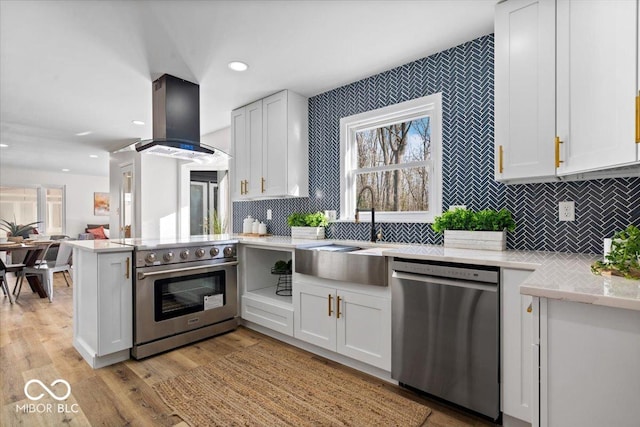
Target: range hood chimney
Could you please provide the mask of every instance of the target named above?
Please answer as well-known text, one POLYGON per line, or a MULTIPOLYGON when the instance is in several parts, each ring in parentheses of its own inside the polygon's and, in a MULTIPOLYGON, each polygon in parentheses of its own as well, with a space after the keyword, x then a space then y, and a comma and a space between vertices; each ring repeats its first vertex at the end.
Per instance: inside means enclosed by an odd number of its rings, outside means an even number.
POLYGON ((165 74, 153 82, 152 102, 153 106, 153 139, 138 142, 135 146, 136 151, 160 155, 184 160, 200 161, 214 154, 214 150, 210 148, 200 144, 199 99, 199 85, 167 74, 165 74))

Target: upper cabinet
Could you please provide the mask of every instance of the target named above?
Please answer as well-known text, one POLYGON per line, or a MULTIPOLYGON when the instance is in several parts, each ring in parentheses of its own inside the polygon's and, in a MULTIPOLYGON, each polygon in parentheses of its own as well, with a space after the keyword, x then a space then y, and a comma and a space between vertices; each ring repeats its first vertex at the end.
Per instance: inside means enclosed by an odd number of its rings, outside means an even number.
POLYGON ((553 144, 555 133, 555 6, 553 1, 537 0, 512 0, 496 5, 495 28, 495 136, 497 164, 495 170, 496 180, 507 180, 550 176, 555 174, 553 144))
POLYGON ((636 139, 636 97, 638 93, 638 23, 638 2, 633 0, 611 1, 557 0, 557 91, 558 107, 557 134, 560 140, 560 162, 557 172, 562 175, 626 165, 638 161, 638 145, 636 139))
POLYGON ((234 148, 234 169, 233 188, 234 200, 288 197, 301 197, 308 196, 308 106, 307 99, 293 92, 285 90, 233 111, 231 115, 231 135, 234 148))
MULTIPOLYGON (((640 113, 635 105, 639 102, 638 67, 638 0, 612 0, 510 0, 496 5, 495 28, 495 176, 497 180, 518 182, 537 181, 570 175, 588 177, 589 173, 638 164, 640 148, 640 113)), ((605 172, 611 176, 629 174, 629 170, 622 172, 605 172)), ((637 166, 632 173, 639 173, 637 166)))

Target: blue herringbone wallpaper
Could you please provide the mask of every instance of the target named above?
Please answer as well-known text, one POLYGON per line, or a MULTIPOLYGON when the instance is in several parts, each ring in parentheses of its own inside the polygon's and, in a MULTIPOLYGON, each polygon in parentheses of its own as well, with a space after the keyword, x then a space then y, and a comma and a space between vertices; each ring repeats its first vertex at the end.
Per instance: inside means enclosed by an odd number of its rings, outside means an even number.
MULTIPOLYGON (((494 40, 491 34, 445 51, 313 97, 309 99, 309 158, 310 198, 304 198, 234 203, 234 232, 241 232, 243 218, 250 214, 264 221, 268 208, 273 209, 273 220, 267 222, 270 233, 289 236, 290 230, 286 223, 286 216, 293 211, 340 210, 339 141, 339 119, 344 117, 438 92, 443 94, 443 206, 464 204, 473 209, 506 207, 514 214, 517 225, 516 231, 508 235, 508 248, 518 249, 600 253, 602 249, 602 239, 632 223, 640 225, 640 178, 609 179, 578 182, 514 185, 506 186, 493 180, 494 96, 493 72, 494 40), (574 200, 576 205, 576 222, 559 222, 557 218, 557 203, 562 200, 574 200)), ((429 224, 380 224, 386 241, 440 244, 442 238, 432 231, 429 224)), ((328 238, 368 240, 368 224, 334 223, 327 230, 328 238)))

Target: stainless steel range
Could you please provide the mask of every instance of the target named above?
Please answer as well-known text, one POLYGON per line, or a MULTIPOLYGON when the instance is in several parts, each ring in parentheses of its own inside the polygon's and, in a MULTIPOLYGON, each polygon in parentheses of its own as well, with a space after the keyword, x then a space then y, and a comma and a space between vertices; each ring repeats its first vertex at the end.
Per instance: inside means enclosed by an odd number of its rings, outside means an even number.
POLYGON ((237 262, 236 244, 227 242, 216 243, 188 240, 168 242, 156 241, 140 241, 135 243, 134 328, 134 344, 131 353, 134 358, 139 359, 235 329, 238 323, 237 262))

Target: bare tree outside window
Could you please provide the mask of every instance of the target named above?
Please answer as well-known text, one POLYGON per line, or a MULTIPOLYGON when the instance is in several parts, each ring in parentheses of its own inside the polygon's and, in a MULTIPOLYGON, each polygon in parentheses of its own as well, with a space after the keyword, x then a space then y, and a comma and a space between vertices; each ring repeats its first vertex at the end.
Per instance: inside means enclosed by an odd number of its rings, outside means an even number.
MULTIPOLYGON (((356 195, 365 186, 371 186, 375 195, 375 210, 383 212, 411 212, 429 210, 429 172, 426 164, 431 158, 431 137, 430 116, 420 118, 356 132, 357 154, 357 168, 354 172, 356 176, 356 195)), ((360 207, 367 207, 371 205, 370 194, 366 191, 360 201, 360 207)))

